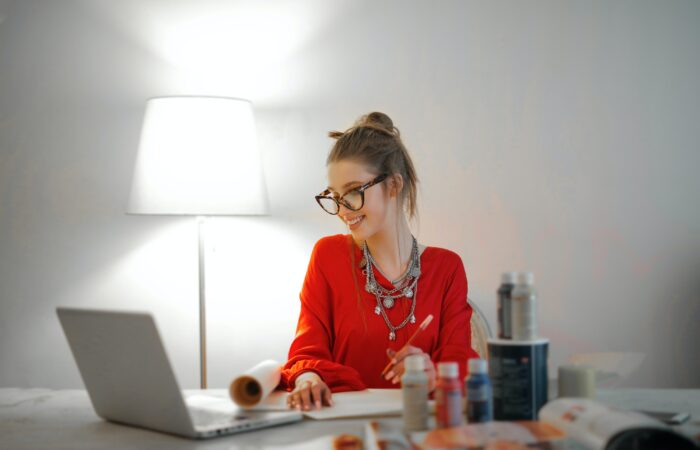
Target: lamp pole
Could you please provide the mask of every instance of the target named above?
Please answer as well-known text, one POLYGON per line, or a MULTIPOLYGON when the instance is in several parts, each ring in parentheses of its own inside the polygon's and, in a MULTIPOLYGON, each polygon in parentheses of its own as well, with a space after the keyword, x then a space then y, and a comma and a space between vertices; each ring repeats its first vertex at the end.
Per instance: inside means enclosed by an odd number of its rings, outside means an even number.
POLYGON ((199 274, 198 278, 199 282, 199 329, 200 351, 200 389, 207 389, 207 368, 206 345, 206 278, 205 251, 204 225, 206 218, 203 216, 197 216, 198 234, 198 264, 199 274))

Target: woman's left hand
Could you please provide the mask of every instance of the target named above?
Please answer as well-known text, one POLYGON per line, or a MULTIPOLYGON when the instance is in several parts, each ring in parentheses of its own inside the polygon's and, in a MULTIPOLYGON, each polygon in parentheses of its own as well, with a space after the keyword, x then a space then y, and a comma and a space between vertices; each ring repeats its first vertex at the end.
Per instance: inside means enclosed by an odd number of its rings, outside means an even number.
POLYGON ((436 369, 429 355, 419 348, 417 347, 409 346, 398 352, 387 348, 387 354, 392 360, 393 367, 386 373, 385 378, 395 384, 399 382, 405 371, 404 359, 408 356, 413 355, 421 355, 424 359, 424 365, 426 374, 428 377, 428 388, 430 393, 434 390, 436 382, 436 369))

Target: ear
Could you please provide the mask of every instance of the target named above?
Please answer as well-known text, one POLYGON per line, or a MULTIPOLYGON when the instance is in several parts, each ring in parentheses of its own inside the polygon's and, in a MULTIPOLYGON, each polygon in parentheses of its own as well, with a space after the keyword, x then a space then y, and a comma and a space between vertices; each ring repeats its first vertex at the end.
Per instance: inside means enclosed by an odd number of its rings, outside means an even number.
POLYGON ((389 192, 392 197, 396 196, 398 197, 401 193, 404 186, 404 182, 402 176, 399 174, 393 174, 389 179, 390 183, 389 184, 389 188, 390 186, 389 192))

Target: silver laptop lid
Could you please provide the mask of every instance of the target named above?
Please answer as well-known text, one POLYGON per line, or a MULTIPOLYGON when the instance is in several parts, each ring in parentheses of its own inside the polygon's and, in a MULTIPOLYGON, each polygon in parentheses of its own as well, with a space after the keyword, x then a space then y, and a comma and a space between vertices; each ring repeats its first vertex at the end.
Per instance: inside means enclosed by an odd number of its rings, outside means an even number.
POLYGON ((195 437, 196 433, 152 316, 147 313, 90 310, 58 307, 57 313, 96 413, 105 419, 113 421, 171 433, 195 437))

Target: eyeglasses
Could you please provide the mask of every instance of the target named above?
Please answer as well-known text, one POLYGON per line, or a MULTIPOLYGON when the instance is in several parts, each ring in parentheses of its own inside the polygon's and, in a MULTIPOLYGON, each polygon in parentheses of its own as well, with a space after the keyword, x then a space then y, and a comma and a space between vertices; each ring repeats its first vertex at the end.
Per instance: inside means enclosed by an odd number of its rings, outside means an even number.
POLYGON ((387 178, 388 174, 385 173, 378 176, 374 179, 367 183, 351 190, 341 196, 336 193, 332 193, 328 189, 315 197, 318 204, 328 213, 332 215, 337 215, 341 204, 351 211, 356 211, 362 208, 364 204, 364 191, 370 187, 383 181, 387 178))

